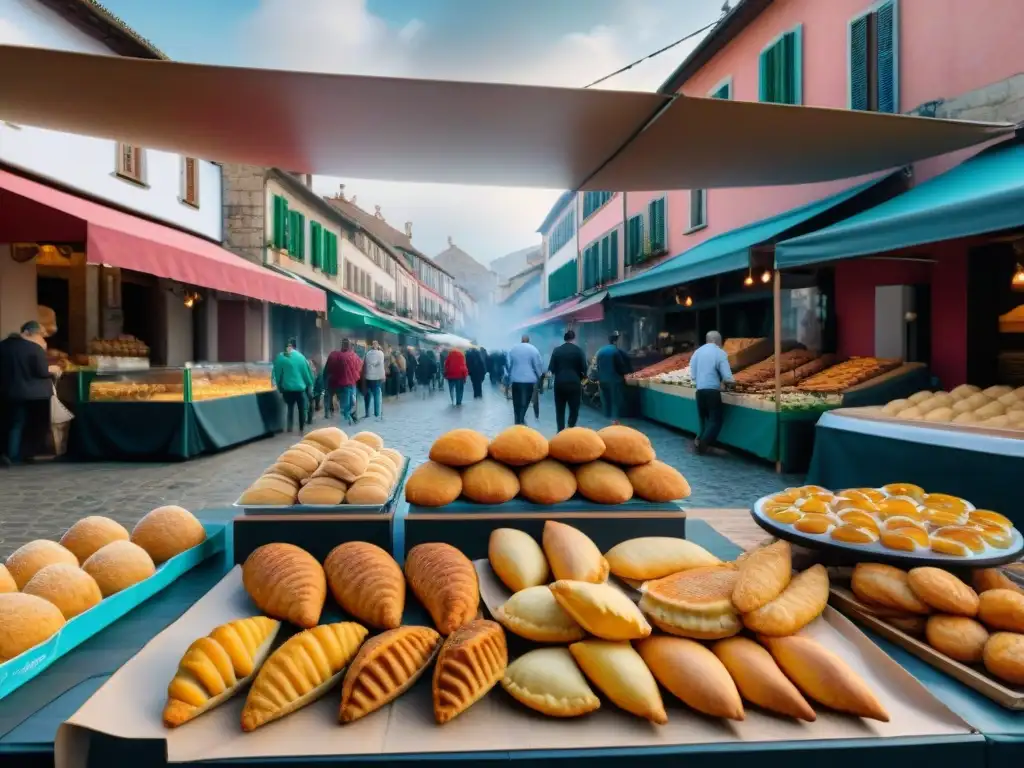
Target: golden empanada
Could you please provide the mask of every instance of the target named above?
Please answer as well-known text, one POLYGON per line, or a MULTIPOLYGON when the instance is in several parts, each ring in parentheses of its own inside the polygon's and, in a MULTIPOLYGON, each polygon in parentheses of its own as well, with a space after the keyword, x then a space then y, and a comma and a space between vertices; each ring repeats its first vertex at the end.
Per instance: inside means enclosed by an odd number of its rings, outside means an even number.
POLYGON ((722 663, 734 681, 742 697, 751 703, 770 711, 811 722, 816 721, 816 714, 801 693, 783 673, 767 650, 749 638, 743 637, 733 637, 716 642, 711 649, 722 663))
POLYGON ((659 724, 665 724, 668 720, 657 682, 639 654, 628 642, 615 642, 603 640, 586 640, 569 645, 569 651, 588 679, 618 707, 633 714, 659 724))
POLYGON ((344 611, 352 617, 373 627, 381 629, 393 629, 401 625, 405 602, 406 586, 402 570, 388 552, 372 543, 355 541, 344 543, 334 548, 325 560, 324 567, 332 595, 344 611))
POLYGON ((460 473, 454 469, 434 461, 428 461, 416 468, 410 475, 405 486, 405 498, 411 504, 429 507, 441 507, 453 502, 462 494, 462 479, 460 473))
POLYGON ((647 464, 655 459, 655 452, 648 437, 638 430, 622 425, 612 425, 598 431, 598 434, 604 442, 606 447, 601 457, 606 461, 629 466, 647 464))
POLYGON ((626 474, 633 487, 636 496, 653 503, 662 503, 684 499, 690 496, 691 490, 687 481, 683 475, 673 467, 660 461, 654 460, 644 464, 630 467, 626 474))
POLYGON ((515 634, 535 642, 556 643, 566 643, 584 639, 584 630, 559 603, 548 586, 542 585, 527 588, 517 592, 495 611, 495 618, 507 629, 515 634))
POLYGON ((319 562, 303 549, 287 543, 271 543, 259 547, 250 554, 243 565, 242 572, 243 585, 257 607, 270 616, 288 621, 302 628, 309 628, 317 625, 325 602, 327 587, 324 571, 319 562))
POLYGON ((743 627, 731 598, 738 572, 728 565, 694 568, 644 583, 639 608, 656 627, 671 634, 696 639, 720 639, 737 634, 743 627))
POLYGON ((861 599, 906 613, 927 614, 931 613, 931 608, 916 595, 910 586, 908 574, 901 569, 889 565, 877 563, 859 563, 855 566, 851 579, 851 588, 855 595, 861 599))
POLYGON ((496 575, 511 591, 516 592, 531 587, 548 583, 549 566, 540 545, 528 534, 518 529, 500 528, 492 531, 489 538, 488 551, 489 562, 496 575))
POLYGON ((482 698, 503 678, 508 662, 507 646, 503 629, 495 622, 481 619, 473 621, 455 630, 444 642, 438 655, 432 682, 433 704, 435 719, 438 724, 444 724, 465 711, 482 698))
POLYGON ((486 436, 472 429, 461 428, 452 430, 438 437, 432 445, 429 454, 429 460, 451 467, 460 467, 469 466, 487 457, 489 441, 486 436))
POLYGON ((549 456, 553 459, 571 464, 585 463, 599 459, 605 453, 605 446, 604 442, 598 433, 591 429, 580 427, 571 427, 562 431, 549 440, 549 456))
POLYGON ((471 561, 456 548, 446 543, 423 543, 412 548, 406 557, 405 574, 409 585, 420 602, 430 614, 439 632, 446 636, 476 618, 479 608, 479 586, 476 572, 471 561))
POLYGON ((698 642, 680 637, 657 636, 648 638, 637 644, 637 651, 658 682, 665 688, 693 709, 710 716, 738 720, 744 720, 744 711, 740 695, 732 678, 724 665, 712 652, 698 642))
POLYGON ((606 580, 609 570, 609 565, 594 542, 583 532, 571 526, 548 519, 545 523, 542 535, 542 546, 555 579, 565 579, 600 583, 606 580))
POLYGON ((597 710, 601 702, 591 689, 569 651, 564 648, 544 648, 528 652, 508 665, 501 685, 511 696, 527 707, 553 717, 575 717, 597 710))
POLYGON ((249 692, 241 717, 242 729, 247 732, 292 713, 321 697, 340 680, 345 668, 355 656, 367 634, 366 628, 354 622, 343 622, 316 626, 292 636, 274 652, 259 671, 249 692))
POLYGON ((574 473, 564 465, 551 459, 545 459, 522 469, 519 474, 520 492, 523 497, 536 504, 553 505, 567 501, 575 495, 577 488, 577 481, 574 473))
POLYGON ((731 598, 738 611, 745 613, 759 609, 779 596, 792 580, 792 561, 790 544, 782 539, 771 544, 748 553, 739 566, 739 575, 731 598))
POLYGON ((472 501, 485 504, 502 504, 513 499, 520 491, 520 482, 514 471, 492 459, 486 459, 465 469, 462 474, 462 495, 472 501))
POLYGON ((583 497, 595 503, 612 505, 625 503, 633 497, 634 489, 624 471, 618 467, 606 461, 600 460, 577 466, 575 472, 578 490, 583 497))
POLYGON ((493 459, 507 465, 514 466, 523 466, 535 463, 545 458, 548 454, 548 441, 540 432, 524 425, 515 425, 504 430, 491 441, 488 452, 493 459))
POLYGON ((559 580, 549 586, 560 606, 585 630, 596 637, 609 640, 631 640, 647 637, 651 632, 651 627, 637 606, 621 590, 607 584, 595 584, 581 581, 559 580))
POLYGON ((621 578, 643 581, 661 578, 675 573, 693 568, 720 564, 720 560, 702 547, 685 539, 669 537, 642 537, 623 541, 615 546, 605 554, 611 573, 621 578))
POLYGON ((418 626, 403 626, 383 633, 366 642, 351 663, 344 679, 339 717, 341 722, 348 723, 370 714, 401 695, 415 683, 431 663, 441 644, 441 637, 433 628, 418 626))
POLYGON ((778 597, 755 611, 743 614, 742 619, 745 626, 749 629, 760 634, 770 636, 785 636, 794 634, 819 616, 827 605, 829 593, 829 579, 827 571, 824 566, 817 564, 795 576, 786 588, 778 597))

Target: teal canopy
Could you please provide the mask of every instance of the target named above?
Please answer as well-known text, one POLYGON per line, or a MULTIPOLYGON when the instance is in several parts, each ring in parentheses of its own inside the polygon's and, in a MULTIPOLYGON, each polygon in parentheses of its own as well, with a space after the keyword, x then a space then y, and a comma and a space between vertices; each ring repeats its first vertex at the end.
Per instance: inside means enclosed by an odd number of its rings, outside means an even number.
POLYGON ((990 148, 957 166, 888 201, 819 231, 778 243, 776 247, 776 264, 780 269, 884 252, 935 242, 1024 226, 1024 144, 1010 143, 990 148))
POLYGON ((336 294, 329 294, 328 319, 331 326, 335 328, 344 329, 370 327, 394 334, 408 333, 409 329, 404 325, 378 315, 356 302, 336 294))

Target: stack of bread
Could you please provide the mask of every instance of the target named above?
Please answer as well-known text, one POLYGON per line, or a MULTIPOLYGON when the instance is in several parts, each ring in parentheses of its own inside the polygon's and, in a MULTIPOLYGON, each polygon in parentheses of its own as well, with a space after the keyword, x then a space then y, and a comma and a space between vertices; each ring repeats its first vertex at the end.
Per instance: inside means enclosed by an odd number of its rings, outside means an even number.
POLYGON ((47 640, 61 629, 67 621, 85 612, 107 598, 152 576, 159 565, 203 542, 207 536, 204 527, 190 512, 178 506, 164 506, 151 511, 136 524, 131 533, 116 521, 102 516, 87 516, 70 527, 58 542, 43 540, 32 541, 15 550, 0 567, 0 663, 5 662, 47 640))
POLYGON ((885 415, 904 420, 971 425, 1019 430, 1024 429, 1024 387, 1013 388, 1008 386, 996 385, 983 390, 976 386, 963 384, 948 392, 921 391, 907 398, 890 401, 882 410, 885 415))
POLYGON ((404 459, 401 453, 385 446, 382 438, 371 432, 360 432, 350 438, 339 428, 327 427, 309 432, 301 442, 289 447, 241 496, 238 504, 258 506, 289 506, 297 504, 314 506, 357 505, 384 505, 390 497, 400 477, 404 459))
POLYGON ((822 393, 839 393, 877 377, 900 366, 903 362, 898 359, 884 359, 868 357, 854 357, 830 367, 798 383, 796 388, 802 391, 822 393))
POLYGON ((649 438, 640 431, 618 424, 599 431, 578 427, 563 430, 550 440, 534 429, 521 425, 508 428, 491 440, 473 429, 455 429, 439 437, 430 448, 429 461, 416 468, 406 484, 406 499, 413 504, 429 507, 445 506, 461 497, 477 503, 499 505, 520 496, 533 503, 551 505, 567 501, 578 493, 588 500, 602 504, 621 504, 637 496, 649 502, 668 502, 688 497, 691 489, 684 477, 674 468, 657 460, 649 438))

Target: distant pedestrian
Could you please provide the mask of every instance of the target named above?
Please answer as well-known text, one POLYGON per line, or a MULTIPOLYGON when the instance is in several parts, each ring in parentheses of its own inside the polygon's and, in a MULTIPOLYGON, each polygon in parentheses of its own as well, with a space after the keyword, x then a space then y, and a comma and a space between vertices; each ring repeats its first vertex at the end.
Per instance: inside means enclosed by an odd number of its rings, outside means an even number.
POLYGON ((570 329, 564 335, 564 343, 553 351, 550 360, 549 369, 554 378, 554 396, 557 430, 562 431, 565 427, 565 412, 568 408, 568 427, 576 427, 582 396, 582 382, 587 378, 587 362, 585 354, 579 346, 574 343, 576 333, 570 329))
POLYGON ((486 359, 483 352, 478 348, 471 348, 465 354, 465 360, 468 370, 468 374, 472 383, 474 399, 482 398, 482 387, 484 379, 486 375, 486 359))
POLYGON ((277 356, 272 367, 272 383, 280 392, 287 408, 287 417, 286 424, 288 433, 293 431, 295 411, 298 410, 299 430, 304 430, 306 422, 306 397, 313 385, 313 379, 307 359, 297 350, 297 341, 293 338, 288 340, 284 351, 277 356))
POLYGON ((42 454, 51 424, 51 399, 54 394, 53 376, 57 371, 48 366, 44 328, 38 321, 32 320, 22 325, 19 333, 13 334, 0 343, 0 439, 0 460, 4 465, 32 460, 42 454))
POLYGON ((598 350, 596 357, 598 379, 604 415, 615 423, 620 419, 625 395, 625 377, 632 369, 628 356, 619 347, 620 335, 618 331, 613 331, 609 337, 609 343, 598 350))
POLYGON ((359 357, 352 349, 350 340, 346 338, 342 340, 340 349, 331 352, 326 362, 324 371, 328 394, 327 401, 331 406, 327 415, 329 419, 333 414, 333 398, 337 396, 343 421, 348 425, 356 422, 356 387, 361 377, 363 364, 359 357))
POLYGON ((518 425, 525 424, 525 416, 533 398, 534 392, 544 373, 544 367, 539 351, 530 342, 529 335, 523 335, 520 343, 513 346, 508 355, 508 377, 512 392, 514 423, 518 425))
POLYGON ((434 388, 434 383, 437 372, 437 362, 432 350, 426 350, 420 353, 418 362, 416 375, 418 384, 422 391, 422 397, 425 399, 431 394, 434 388))
POLYGON ((700 424, 700 432, 694 441, 695 450, 701 456, 714 447, 723 423, 723 412, 721 392, 722 386, 731 387, 734 382, 727 355, 722 348, 722 335, 717 331, 709 331, 706 336, 706 343, 695 351, 690 359, 690 372, 696 388, 696 402, 700 424))
POLYGON ((373 404, 374 417, 378 420, 382 420, 382 391, 387 373, 387 369, 384 352, 381 350, 379 341, 374 340, 364 359, 364 368, 366 383, 366 411, 363 415, 368 417, 369 404, 371 400, 373 404))
POLYGON ((506 355, 503 351, 497 350, 490 353, 488 369, 492 387, 497 387, 502 384, 507 365, 506 355))
POLYGON ((444 364, 444 377, 447 381, 450 400, 452 405, 461 406, 463 398, 466 378, 470 375, 467 365, 466 357, 460 349, 452 348, 446 356, 444 364))
POLYGON ((315 412, 320 410, 321 400, 325 389, 324 384, 323 372, 317 359, 309 358, 310 371, 313 378, 313 385, 309 392, 307 412, 307 423, 312 424, 314 418, 315 412))
POLYGON ((406 356, 406 374, 408 391, 414 391, 416 382, 416 371, 418 364, 419 357, 414 349, 410 347, 406 356))

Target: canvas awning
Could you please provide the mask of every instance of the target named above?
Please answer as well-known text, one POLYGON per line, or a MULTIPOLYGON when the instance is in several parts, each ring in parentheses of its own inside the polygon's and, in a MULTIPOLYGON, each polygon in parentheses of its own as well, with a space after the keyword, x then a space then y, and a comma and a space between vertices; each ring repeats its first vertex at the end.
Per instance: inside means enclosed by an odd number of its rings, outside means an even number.
POLYGON ((404 327, 381 315, 353 300, 338 294, 332 293, 330 297, 328 312, 328 321, 332 327, 340 329, 356 329, 364 327, 369 327, 395 334, 407 332, 404 327))
POLYGON ((603 302, 608 295, 608 291, 601 291, 589 297, 578 297, 562 304, 554 309, 530 319, 516 326, 514 330, 524 329, 534 327, 557 320, 581 322, 596 322, 602 320, 604 316, 604 309, 603 302))
POLYGON ((462 349, 467 349, 473 346, 473 342, 457 335, 448 333, 428 333, 424 335, 426 340, 439 345, 455 347, 462 349))
POLYGON ((1014 142, 990 148, 948 171, 925 182, 901 195, 831 226, 809 234, 780 242, 776 248, 776 265, 783 268, 892 251, 913 246, 1010 229, 1024 226, 1024 144, 1014 142))
POLYGON ((575 296, 542 313, 534 316, 514 326, 512 330, 520 330, 541 325, 578 306, 584 299, 580 296, 575 296))

